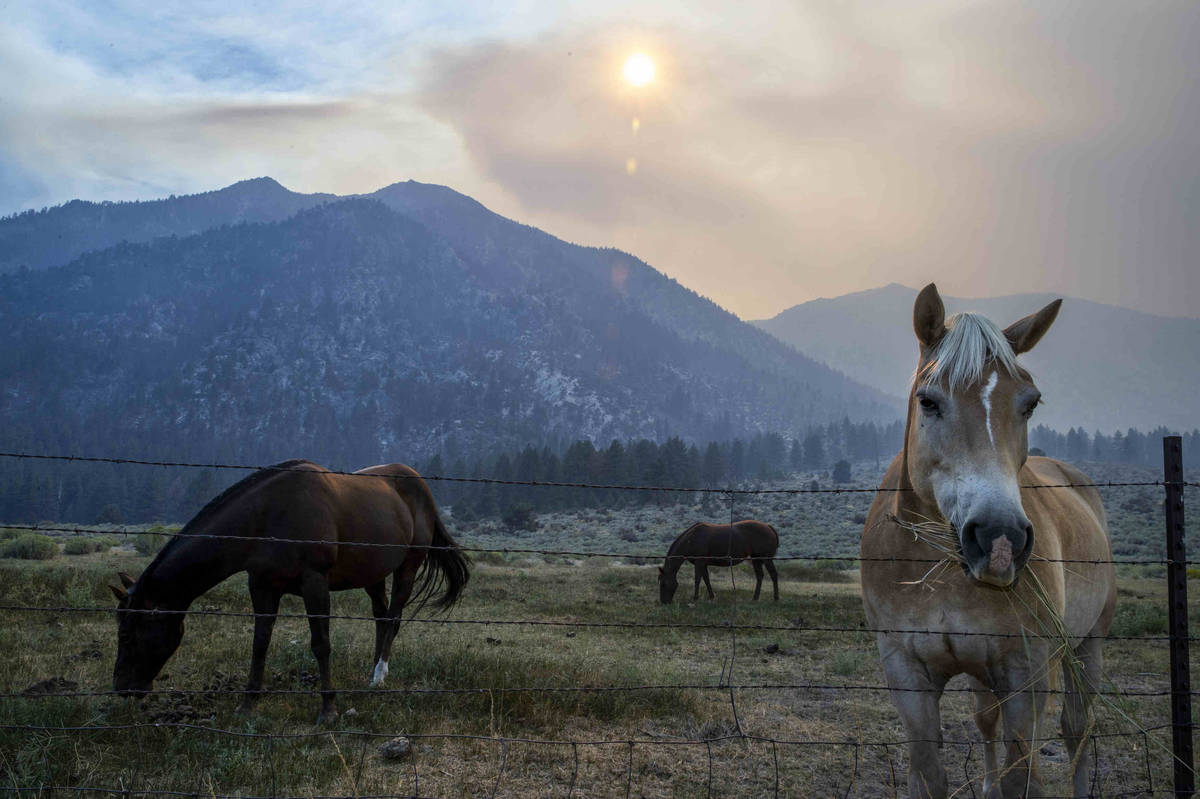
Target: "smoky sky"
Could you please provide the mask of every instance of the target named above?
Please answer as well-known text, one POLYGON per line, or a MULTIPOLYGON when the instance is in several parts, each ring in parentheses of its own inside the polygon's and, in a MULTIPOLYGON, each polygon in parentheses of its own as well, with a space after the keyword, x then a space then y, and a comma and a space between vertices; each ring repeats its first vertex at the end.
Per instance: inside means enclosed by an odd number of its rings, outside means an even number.
POLYGON ((10 76, 0 98, 11 110, 0 116, 0 211, 71 199, 125 199, 208 189, 264 173, 299 191, 365 192, 408 177, 452 186, 504 214, 579 243, 621 247, 746 318, 767 317, 795 303, 894 282, 918 286, 935 279, 946 292, 970 296, 1052 291, 1164 314, 1197 316, 1200 172, 1195 155, 1200 124, 1200 5, 1194 3, 824 2, 745 4, 614 3, 601 10, 538 2, 397 15, 354 3, 340 14, 305 4, 263 18, 213 2, 202 25, 184 13, 156 12, 157 38, 132 4, 122 25, 94 32, 81 11, 52 18, 27 6, 0 40, 0 64, 10 76), (621 83, 620 63, 637 49, 656 59, 658 80, 639 91, 621 83))

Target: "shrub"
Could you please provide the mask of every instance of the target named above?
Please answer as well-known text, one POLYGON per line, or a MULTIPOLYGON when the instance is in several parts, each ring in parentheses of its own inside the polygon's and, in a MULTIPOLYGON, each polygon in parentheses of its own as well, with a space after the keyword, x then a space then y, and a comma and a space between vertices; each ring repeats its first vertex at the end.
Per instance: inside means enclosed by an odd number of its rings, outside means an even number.
POLYGON ((519 503, 511 506, 506 510, 501 519, 506 528, 510 530, 520 530, 535 531, 540 526, 535 511, 531 505, 524 503, 519 503))
POLYGON ((80 536, 68 539, 64 545, 63 552, 68 555, 84 555, 96 551, 96 547, 93 541, 87 537, 80 536))
POLYGON ((120 543, 119 539, 115 536, 107 535, 101 535, 99 536, 92 536, 91 539, 97 552, 105 552, 110 548, 116 546, 120 543))
POLYGON ((77 536, 69 539, 65 542, 63 551, 68 555, 83 555, 95 552, 105 552, 117 543, 115 538, 111 536, 77 536))
POLYGON ((30 560, 48 560, 57 556, 59 552, 57 544, 47 536, 35 534, 28 534, 8 541, 0 548, 0 557, 30 560))
POLYGON ((143 533, 137 535, 134 541, 134 547, 137 552, 142 555, 149 555, 156 554, 165 544, 168 539, 168 536, 150 533, 143 533))
POLYGON ((847 483, 851 481, 851 470, 850 463, 846 460, 838 460, 834 466, 832 473, 832 480, 836 483, 847 483))
POLYGON ((1124 604, 1117 607, 1110 634, 1121 636, 1160 635, 1167 633, 1168 629, 1168 614, 1165 608, 1153 605, 1137 604, 1139 605, 1124 604))

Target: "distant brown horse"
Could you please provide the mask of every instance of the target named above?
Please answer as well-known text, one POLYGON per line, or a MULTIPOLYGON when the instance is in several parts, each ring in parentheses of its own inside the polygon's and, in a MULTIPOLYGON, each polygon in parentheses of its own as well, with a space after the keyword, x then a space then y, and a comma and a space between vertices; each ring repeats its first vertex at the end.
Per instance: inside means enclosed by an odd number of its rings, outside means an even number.
POLYGON ((948 318, 933 284, 921 291, 914 308, 914 327, 920 346, 919 366, 910 393, 904 448, 889 468, 867 519, 862 540, 862 592, 867 619, 876 633, 882 667, 909 740, 908 796, 941 799, 949 794, 948 777, 938 755, 942 732, 938 700, 949 678, 965 673, 976 692, 976 722, 985 740, 983 793, 989 799, 1043 795, 1036 765, 1042 732, 1037 726, 1050 686, 1050 668, 1062 661, 1065 692, 1061 724, 1073 771, 1073 796, 1088 796, 1093 757, 1088 751, 1091 700, 1102 679, 1102 641, 1113 619, 1116 594, 1105 516, 1098 492, 1078 469, 1049 458, 1027 456, 1027 424, 1041 395, 1016 358, 1037 343, 1057 316, 1059 300, 1002 330, 976 313, 948 318), (945 530, 945 549, 935 549, 922 533, 933 527, 945 530), (999 766, 995 744, 1007 744, 1007 763, 999 766), (962 568, 934 566, 946 553, 962 568))
POLYGON ((708 575, 708 566, 732 567, 749 558, 756 574, 755 601, 759 598, 763 577, 764 565, 772 580, 775 600, 779 598, 777 572, 773 560, 778 547, 778 534, 771 525, 753 520, 743 520, 730 525, 698 523, 689 528, 674 541, 669 549, 663 566, 659 568, 660 601, 664 604, 670 604, 678 586, 677 574, 684 561, 690 561, 694 567, 695 590, 693 600, 698 599, 700 583, 703 579, 710 599, 715 597, 708 575))
POLYGON ((372 685, 379 685, 386 675, 390 651, 405 605, 413 601, 418 608, 442 590, 434 606, 447 609, 457 601, 469 578, 468 563, 440 521, 432 495, 416 471, 401 464, 371 467, 352 475, 336 474, 304 460, 291 460, 251 474, 212 500, 166 545, 136 581, 122 573, 123 588, 111 587, 121 610, 138 612, 118 613, 118 649, 114 672, 114 690, 137 695, 149 691, 156 676, 180 643, 184 630, 184 612, 197 597, 237 572, 248 571, 250 594, 256 616, 250 675, 239 711, 249 709, 261 691, 265 660, 282 593, 302 596, 309 619, 312 650, 319 664, 323 700, 318 723, 336 716, 334 689, 330 673, 329 592, 361 588, 370 596, 377 627, 372 685), (386 603, 385 579, 392 574, 391 604, 386 603))

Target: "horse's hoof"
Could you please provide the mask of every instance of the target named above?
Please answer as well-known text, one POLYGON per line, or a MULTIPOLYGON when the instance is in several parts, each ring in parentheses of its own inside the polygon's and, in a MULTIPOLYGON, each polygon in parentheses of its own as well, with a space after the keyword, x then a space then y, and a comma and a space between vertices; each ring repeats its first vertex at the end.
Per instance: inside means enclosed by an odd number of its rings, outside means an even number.
POLYGON ((339 714, 335 707, 326 710, 322 710, 317 717, 316 724, 320 726, 334 723, 337 719, 339 714))

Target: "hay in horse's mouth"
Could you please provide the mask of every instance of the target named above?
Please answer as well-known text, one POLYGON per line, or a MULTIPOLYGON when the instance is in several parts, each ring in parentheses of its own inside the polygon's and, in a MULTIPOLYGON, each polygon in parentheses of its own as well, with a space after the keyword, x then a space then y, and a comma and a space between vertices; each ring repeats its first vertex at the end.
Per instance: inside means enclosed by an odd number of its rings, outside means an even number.
POLYGON ((920 579, 906 582, 905 584, 921 584, 933 589, 933 585, 951 562, 957 562, 967 576, 971 576, 966 559, 962 552, 960 541, 955 527, 948 522, 935 520, 922 517, 922 521, 905 521, 892 513, 886 518, 913 535, 914 539, 924 543, 944 556, 920 579))

